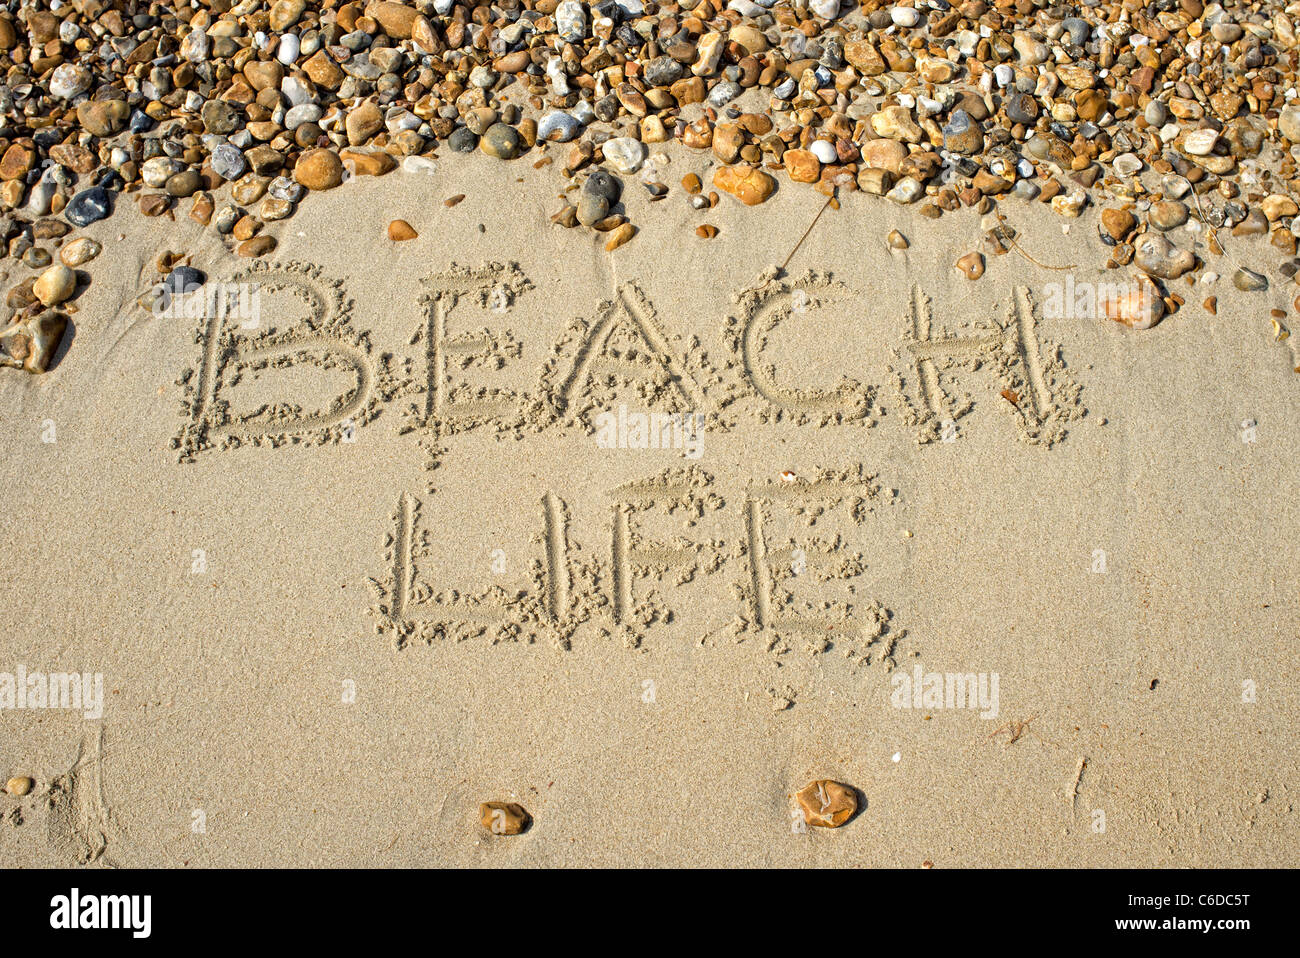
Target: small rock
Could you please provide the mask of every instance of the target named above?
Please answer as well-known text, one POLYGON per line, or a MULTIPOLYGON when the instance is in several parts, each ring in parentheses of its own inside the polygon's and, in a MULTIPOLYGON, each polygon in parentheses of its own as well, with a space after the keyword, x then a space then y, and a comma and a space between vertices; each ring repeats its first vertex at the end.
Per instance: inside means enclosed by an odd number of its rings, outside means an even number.
POLYGON ((1287 139, 1294 143, 1300 143, 1300 104, 1293 103, 1281 110, 1278 120, 1278 131, 1287 139))
POLYGON ((225 180, 235 180, 244 174, 246 164, 243 152, 229 142, 216 145, 212 150, 210 156, 210 162, 213 170, 225 180))
POLYGON ((847 822, 857 811, 858 802, 855 790, 848 786, 832 780, 819 780, 812 782, 796 793, 795 797, 807 825, 818 827, 835 828, 847 822))
POLYGON ((604 143, 602 149, 605 160, 618 171, 624 173, 634 173, 640 168, 645 159, 647 151, 645 146, 638 140, 628 137, 614 137, 604 143))
POLYGON ((342 162, 337 154, 325 148, 316 148, 301 154, 294 169, 294 177, 298 183, 311 190, 327 190, 341 185, 344 170, 342 162))
POLYGON ((583 191, 580 195, 577 206, 577 216, 578 222, 585 226, 592 227, 608 215, 610 204, 607 198, 594 192, 583 191))
POLYGON ((498 122, 485 129, 479 144, 482 151, 487 154, 505 160, 514 159, 520 155, 522 143, 517 130, 507 124, 498 122))
POLYGON ((960 257, 954 266, 960 270, 971 280, 976 280, 983 275, 985 267, 984 258, 980 252, 972 252, 960 257))
POLYGON ((1233 280, 1234 287, 1244 291, 1265 291, 1268 287, 1268 279, 1261 274, 1242 266, 1234 273, 1233 280))
POLYGON ((34 781, 31 777, 21 776, 9 778, 6 784, 5 789, 6 793, 16 796, 24 796, 28 794, 34 786, 34 781))
POLYGON ((821 163, 812 151, 795 149, 784 152, 783 160, 786 170, 792 181, 804 183, 816 183, 820 177, 821 163))
POLYGON ((915 177, 907 176, 899 180, 886 194, 887 198, 901 204, 910 204, 916 202, 924 193, 924 186, 915 177))
POLYGON ((66 219, 75 226, 83 227, 107 217, 112 212, 112 199, 108 191, 102 187, 96 186, 81 191, 74 195, 63 212, 66 219))
POLYGON ((1219 139, 1219 135, 1217 131, 1210 129, 1199 129, 1186 134, 1183 143, 1183 151, 1189 155, 1196 156, 1207 156, 1212 153, 1219 139))
POLYGON ((102 250, 101 244, 88 237, 80 237, 70 242, 60 250, 60 260, 66 266, 72 268, 85 264, 96 257, 102 250))
POLYGON ((1179 249, 1161 234, 1144 234, 1136 243, 1134 257, 1134 264, 1150 275, 1165 279, 1175 279, 1195 267, 1196 257, 1192 252, 1179 249))
POLYGON ((66 300, 73 294, 76 284, 76 273, 65 265, 59 264, 49 268, 38 277, 33 286, 33 293, 44 306, 53 306, 66 300))
POLYGON ((734 196, 746 205, 758 205, 770 198, 776 188, 776 180, 767 173, 745 163, 734 166, 723 167, 714 172, 713 185, 734 196))
POLYGON ((910 244, 904 235, 895 228, 887 235, 886 240, 890 248, 897 250, 905 250, 909 248, 910 244))
POLYGON ((407 241, 417 238, 418 234, 412 226, 404 220, 398 219, 390 222, 388 226, 388 237, 391 241, 398 242, 407 241))
POLYGON ((1132 213, 1126 210, 1114 209, 1104 209, 1101 214, 1101 223, 1104 233, 1116 242, 1121 241, 1130 234, 1136 225, 1136 218, 1132 213))
POLYGON ((274 250, 277 244, 274 237, 267 235, 259 235, 240 243, 236 250, 237 255, 250 258, 262 256, 274 250))
POLYGON ((596 194, 606 199, 611 205, 617 202, 621 194, 622 185, 620 180, 604 170, 593 170, 583 183, 581 192, 596 194))
POLYGON ((124 128, 130 115, 130 111, 124 99, 88 101, 77 106, 77 119, 84 130, 94 136, 103 137, 113 136, 124 128))
POLYGON ((1154 228, 1164 232, 1180 227, 1187 222, 1189 215, 1188 207, 1180 201, 1172 200, 1165 200, 1153 204, 1148 213, 1148 223, 1154 228))
POLYGON ((1165 314, 1165 305, 1159 290, 1152 281, 1138 274, 1129 285, 1128 289, 1117 296, 1107 295, 1100 304, 1106 317, 1134 329, 1149 329, 1158 324, 1165 314))
POLYGON ((613 230, 610 234, 610 238, 604 247, 607 252, 611 252, 629 241, 634 235, 636 231, 635 227, 630 223, 623 223, 613 230))
POLYGON ((953 112, 947 125, 943 127, 944 147, 950 151, 964 155, 974 155, 982 150, 984 143, 984 137, 981 129, 964 110, 957 109, 953 112))
POLYGON ((494 835, 510 836, 520 834, 527 829, 531 821, 529 814, 520 804, 494 801, 480 804, 479 809, 480 824, 494 835))

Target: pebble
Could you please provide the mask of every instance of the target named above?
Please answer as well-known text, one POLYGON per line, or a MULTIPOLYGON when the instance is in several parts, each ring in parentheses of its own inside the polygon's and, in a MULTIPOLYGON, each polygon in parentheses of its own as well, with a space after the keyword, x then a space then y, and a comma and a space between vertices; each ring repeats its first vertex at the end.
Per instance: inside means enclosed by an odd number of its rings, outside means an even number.
POLYGON ((1144 119, 1149 125, 1158 129, 1162 127, 1168 122, 1170 115, 1168 107, 1163 101, 1152 99, 1144 109, 1144 119))
POLYGON ((904 235, 896 229, 891 230, 886 239, 888 244, 892 249, 901 251, 908 249, 910 244, 904 235))
POLYGON ((576 0, 563 0, 556 6, 554 15, 557 32, 561 39, 572 42, 580 41, 586 37, 586 15, 582 4, 576 0))
POLYGON ((626 243, 634 236, 636 231, 634 226, 630 223, 622 223, 610 232, 610 237, 605 246, 606 252, 611 252, 626 243))
POLYGON ((953 112, 947 125, 943 127, 944 148, 963 155, 973 155, 981 150, 984 144, 984 137, 981 129, 964 110, 958 109, 953 112))
POLYGON ((1130 211, 1117 209, 1104 209, 1101 214, 1101 227, 1104 233, 1112 240, 1116 242, 1123 241, 1133 230, 1136 226, 1136 218, 1130 211))
POLYGON ((605 160, 611 164, 617 171, 628 174, 636 172, 643 165, 647 152, 646 147, 638 140, 628 137, 615 137, 605 142, 602 149, 605 160))
POLYGON ((467 153, 471 152, 477 147, 478 137, 466 127, 459 127, 450 134, 447 142, 449 147, 456 152, 467 153))
POLYGON ((344 168, 338 154, 322 147, 305 152, 299 159, 294 169, 294 179, 309 190, 329 190, 342 184, 344 168))
POLYGON ((98 256, 102 249, 101 244, 88 237, 80 237, 65 245, 60 251, 60 260, 67 267, 73 268, 83 265, 98 256))
POLYGON ((268 235, 259 235, 241 242, 236 248, 237 255, 248 258, 258 257, 266 254, 274 250, 277 244, 275 238, 268 235))
POLYGON ((518 835, 526 831, 532 818, 523 806, 515 803, 492 801, 478 805, 479 819, 482 826, 493 835, 508 836, 518 835))
POLYGON ((900 204, 910 204, 916 202, 924 193, 924 187, 915 177, 907 176, 902 178, 885 194, 888 199, 900 204))
POLYGON ((776 181, 772 176, 752 166, 741 164, 722 167, 715 172, 713 179, 714 186, 734 196, 746 205, 754 206, 763 203, 776 191, 776 181))
POLYGON ((20 797, 29 794, 34 786, 34 781, 31 777, 23 776, 16 776, 8 779, 5 786, 5 790, 7 794, 20 797))
POLYGON ((1101 305, 1107 318, 1133 329, 1142 330, 1152 328, 1160 322, 1165 312, 1165 305, 1159 290, 1152 281, 1137 273, 1131 280, 1127 289, 1116 296, 1106 296, 1101 305))
POLYGON ((582 194, 591 194, 599 196, 606 200, 611 205, 618 201, 621 194, 622 185, 619 179, 606 171, 597 169, 592 171, 583 182, 582 189, 582 194))
POLYGON ((518 131, 507 124, 498 122, 492 125, 485 130, 480 141, 480 147, 483 152, 498 158, 507 160, 516 158, 520 155, 522 144, 518 131))
POLYGON ((983 255, 977 252, 971 252, 960 257, 954 266, 963 272, 970 281, 978 279, 984 274, 985 264, 983 255))
POLYGON ((606 197, 593 192, 584 191, 579 196, 577 207, 577 221, 585 226, 592 227, 609 215, 610 203, 606 197))
POLYGON ((538 123, 537 136, 539 140, 558 142, 569 142, 581 134, 583 125, 578 119, 568 112, 556 110, 545 114, 538 123))
POLYGON ((1150 275, 1165 279, 1176 279, 1194 267, 1196 258, 1190 251, 1179 249, 1161 234, 1145 234, 1135 243, 1134 264, 1150 275))
POLYGON ((179 265, 172 269, 167 275, 164 282, 165 286, 172 291, 173 295, 186 293, 198 289, 204 284, 206 277, 202 271, 189 265, 179 265))
POLYGON ((1264 275, 1241 266, 1233 275, 1233 283, 1236 288, 1245 291, 1262 291, 1267 290, 1269 284, 1267 279, 1264 275))
POLYGON ((834 144, 826 140, 815 140, 809 148, 813 155, 823 164, 829 164, 838 162, 838 155, 834 144))
POLYGON ((920 12, 914 8, 902 6, 891 6, 890 11, 890 17, 894 25, 905 28, 913 28, 920 24, 922 17, 920 12))
POLYGON ((1293 143, 1300 143, 1300 104, 1291 104, 1282 109, 1278 118, 1278 130, 1282 136, 1293 143))
POLYGON ((1158 202, 1152 205, 1148 213, 1148 221, 1153 228, 1163 231, 1167 231, 1180 227, 1187 222, 1189 215, 1188 207, 1182 202, 1175 200, 1167 200, 1158 202))
POLYGON ((388 237, 391 241, 400 242, 411 240, 417 238, 418 234, 412 226, 406 220, 396 219, 389 223, 387 231, 388 237))
POLYGON ((840 827, 852 818, 859 808, 856 791, 850 786, 831 780, 815 780, 796 793, 795 798, 805 823, 810 826, 831 828, 840 827))
POLYGON ((1219 141, 1219 133, 1211 129, 1199 129, 1187 134, 1183 141, 1183 150, 1189 155, 1202 157, 1210 155, 1219 141))
POLYGON ((52 306, 65 301, 72 296, 76 285, 76 273, 66 265, 58 264, 42 272, 33 285, 33 292, 39 302, 46 306, 52 306))

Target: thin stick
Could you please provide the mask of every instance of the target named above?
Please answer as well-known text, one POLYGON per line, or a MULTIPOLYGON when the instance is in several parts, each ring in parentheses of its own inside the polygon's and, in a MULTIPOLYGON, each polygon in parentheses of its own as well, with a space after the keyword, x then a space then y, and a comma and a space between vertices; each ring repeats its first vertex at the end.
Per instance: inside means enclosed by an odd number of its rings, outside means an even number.
MULTIPOLYGON (((1006 239, 1016 251, 1029 261, 1042 268, 1057 271, 1071 270, 1076 268, 1076 264, 1072 264, 1060 266, 1053 266, 1042 263, 1025 251, 1012 236, 1007 236, 1006 239)), ((997 215, 999 222, 1006 223, 1006 217, 998 210, 997 215)))
POLYGON ((780 270, 784 271, 786 267, 816 224, 825 210, 830 204, 834 197, 833 193, 827 200, 784 261, 781 265, 780 270))

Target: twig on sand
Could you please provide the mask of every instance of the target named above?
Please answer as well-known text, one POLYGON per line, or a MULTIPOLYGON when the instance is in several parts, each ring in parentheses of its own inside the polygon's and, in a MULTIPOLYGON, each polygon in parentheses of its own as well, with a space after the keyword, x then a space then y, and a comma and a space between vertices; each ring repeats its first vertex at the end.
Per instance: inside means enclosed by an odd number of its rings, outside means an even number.
POLYGON ((786 267, 813 229, 826 208, 830 206, 834 199, 833 193, 827 199, 812 221, 783 262, 780 267, 780 272, 784 272, 786 267))
POLYGON ((1024 720, 1016 720, 1010 721, 997 729, 988 736, 991 739, 1006 732, 1008 738, 1003 747, 1008 747, 1016 742, 1027 733, 1030 724, 1036 716, 1032 716, 1024 720))
MULTIPOLYGON (((1076 268, 1076 264, 1071 264, 1059 266, 1052 266, 1041 262, 1024 250, 1012 236, 1008 235, 1003 238, 1018 252, 1025 258, 1039 267, 1050 270, 1058 271, 1071 270, 1076 268)), ((1005 215, 1000 210, 996 211, 997 220, 1001 223, 1007 223, 1005 215)))

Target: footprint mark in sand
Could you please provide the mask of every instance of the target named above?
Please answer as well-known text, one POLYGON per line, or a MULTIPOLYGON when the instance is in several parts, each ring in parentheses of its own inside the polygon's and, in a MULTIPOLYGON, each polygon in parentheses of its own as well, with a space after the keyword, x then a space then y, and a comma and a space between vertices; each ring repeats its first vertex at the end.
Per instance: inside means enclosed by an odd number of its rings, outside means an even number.
POLYGON ((103 777, 104 730, 101 723, 84 731, 72 767, 52 782, 49 801, 48 838, 51 845, 61 854, 81 865, 97 863, 116 868, 116 863, 108 853, 109 847, 118 837, 105 796, 103 777))

